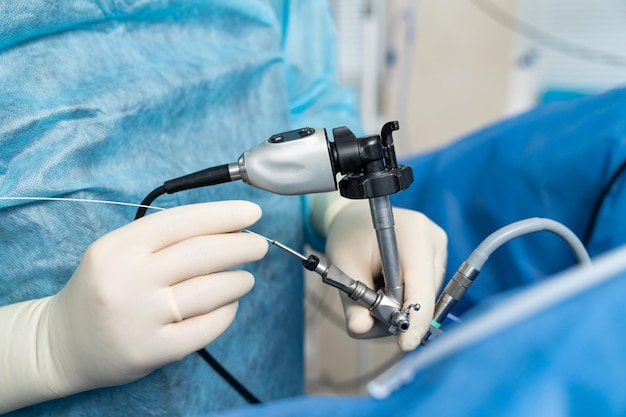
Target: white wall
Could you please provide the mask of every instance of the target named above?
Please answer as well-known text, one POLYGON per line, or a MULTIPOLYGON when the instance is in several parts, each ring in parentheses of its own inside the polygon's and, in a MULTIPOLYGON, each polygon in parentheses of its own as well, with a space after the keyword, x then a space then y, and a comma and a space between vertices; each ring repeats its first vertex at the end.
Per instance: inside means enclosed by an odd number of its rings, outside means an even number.
MULTIPOLYGON (((412 52, 412 75, 410 80, 403 80, 402 85, 391 85, 386 90, 385 115, 399 119, 403 127, 399 133, 398 143, 401 152, 412 152, 440 146, 466 133, 503 117, 509 111, 509 95, 515 67, 515 35, 508 29, 495 22, 478 9, 470 1, 440 0, 436 1, 420 1, 417 22, 417 35, 412 52), (402 94, 403 88, 409 94, 402 94)), ((401 8, 416 4, 410 0, 396 0, 389 3, 392 7, 401 8)), ((515 0, 500 0, 497 5, 511 12, 515 6, 515 0)))

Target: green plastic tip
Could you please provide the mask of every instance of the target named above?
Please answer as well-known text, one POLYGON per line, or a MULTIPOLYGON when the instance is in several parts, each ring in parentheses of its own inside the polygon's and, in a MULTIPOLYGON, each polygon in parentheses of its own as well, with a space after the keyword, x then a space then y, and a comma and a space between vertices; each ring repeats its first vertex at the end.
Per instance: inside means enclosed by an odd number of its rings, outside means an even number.
POLYGON ((441 324, 437 322, 434 320, 431 321, 431 326, 432 326, 438 329, 441 327, 441 324))

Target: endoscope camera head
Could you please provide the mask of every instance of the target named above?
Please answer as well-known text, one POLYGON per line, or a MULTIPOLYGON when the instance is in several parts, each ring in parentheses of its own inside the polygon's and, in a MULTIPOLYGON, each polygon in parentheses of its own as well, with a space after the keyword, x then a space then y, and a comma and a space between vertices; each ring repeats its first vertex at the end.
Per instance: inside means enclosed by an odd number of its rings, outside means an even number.
POLYGON ((333 128, 334 142, 328 140, 326 129, 303 128, 273 135, 261 144, 250 150, 243 153, 236 164, 231 164, 230 173, 232 180, 240 179, 251 185, 277 194, 290 195, 333 191, 337 189, 336 175, 340 174, 345 175, 339 184, 340 193, 345 197, 356 199, 370 198, 392 194, 407 188, 413 180, 412 172, 410 168, 397 165, 393 144, 392 131, 398 129, 398 122, 388 122, 383 128, 380 135, 374 135, 357 138, 347 127, 333 128))

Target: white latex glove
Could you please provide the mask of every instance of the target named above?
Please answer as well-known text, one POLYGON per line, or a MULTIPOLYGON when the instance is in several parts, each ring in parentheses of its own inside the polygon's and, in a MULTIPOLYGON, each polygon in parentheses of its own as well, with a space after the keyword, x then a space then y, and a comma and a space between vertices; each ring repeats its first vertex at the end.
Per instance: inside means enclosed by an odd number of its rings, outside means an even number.
MULTIPOLYGON (((409 318, 410 326, 408 332, 398 335, 398 346, 404 351, 415 350, 428 329, 433 316, 435 300, 444 277, 447 255, 447 237, 444 231, 424 215, 416 211, 394 208, 395 230, 400 262, 400 269, 404 282, 404 293, 403 308, 407 308, 409 304, 421 304, 419 311, 411 311, 409 318)), ((381 279, 382 266, 375 232, 367 200, 351 200, 335 197, 334 201, 327 205, 323 222, 319 217, 317 222, 321 232, 326 234, 326 255, 331 262, 353 279, 360 280, 371 288, 375 288, 374 282, 381 279)), ((372 329, 375 320, 366 309, 355 302, 342 293, 342 299, 349 333, 356 337, 367 334, 372 329)))
POLYGON ((91 246, 66 286, 56 295, 0 308, 0 413, 47 400, 95 388, 124 384, 143 377, 159 367, 178 360, 212 342, 229 326, 235 317, 238 299, 250 291, 254 283, 254 277, 246 271, 225 269, 258 260, 266 254, 268 246, 266 240, 239 230, 256 222, 261 216, 260 207, 242 200, 183 206, 152 214, 105 235, 91 246))

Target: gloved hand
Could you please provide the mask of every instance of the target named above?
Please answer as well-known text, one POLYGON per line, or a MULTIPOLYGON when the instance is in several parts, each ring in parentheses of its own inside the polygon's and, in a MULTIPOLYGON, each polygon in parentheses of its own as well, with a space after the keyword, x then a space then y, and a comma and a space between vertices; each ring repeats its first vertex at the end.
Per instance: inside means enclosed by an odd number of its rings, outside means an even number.
POLYGON ((223 271, 228 268, 258 260, 265 255, 268 245, 263 238, 238 231, 254 223, 261 217, 260 207, 242 200, 183 206, 149 215, 112 232, 92 244, 66 286, 56 295, 0 308, 0 413, 35 403, 95 388, 124 384, 143 377, 159 367, 178 360, 210 343, 228 327, 235 317, 238 299, 250 291, 254 283, 253 276, 248 272, 239 270, 223 271))
MULTIPOLYGON (((433 316, 436 297, 444 277, 447 254, 447 237, 444 231, 421 213, 410 210, 394 208, 395 230, 400 262, 400 270, 404 280, 404 294, 403 307, 417 303, 421 305, 419 311, 411 311, 409 316, 410 326, 408 332, 398 335, 398 345, 404 351, 414 350, 428 329, 433 316)), ((333 201, 326 203, 325 215, 317 220, 317 228, 326 235, 326 255, 331 262, 353 279, 362 281, 371 288, 375 288, 374 281, 381 279, 382 268, 375 230, 374 231, 368 200, 351 200, 335 197, 333 201)), ((367 334, 373 327, 375 320, 367 309, 350 299, 342 293, 342 301, 347 320, 348 332, 356 337, 367 334)))

